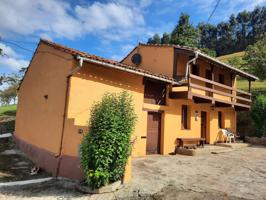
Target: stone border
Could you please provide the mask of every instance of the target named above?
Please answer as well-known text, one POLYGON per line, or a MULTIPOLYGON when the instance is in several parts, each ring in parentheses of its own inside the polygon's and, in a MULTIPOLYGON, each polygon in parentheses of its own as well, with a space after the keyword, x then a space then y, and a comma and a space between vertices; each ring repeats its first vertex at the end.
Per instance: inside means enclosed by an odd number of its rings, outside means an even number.
POLYGON ((117 181, 115 182, 110 184, 96 189, 92 189, 86 185, 85 184, 84 182, 82 183, 77 184, 76 187, 77 190, 83 193, 93 194, 97 194, 108 193, 113 192, 122 188, 122 184, 121 181, 117 181))

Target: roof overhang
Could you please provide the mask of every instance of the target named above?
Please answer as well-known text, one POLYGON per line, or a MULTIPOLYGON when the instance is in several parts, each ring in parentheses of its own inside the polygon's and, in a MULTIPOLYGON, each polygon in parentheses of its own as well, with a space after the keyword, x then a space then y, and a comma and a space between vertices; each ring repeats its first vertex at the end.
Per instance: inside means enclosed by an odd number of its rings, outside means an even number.
POLYGON ((201 58, 208 60, 211 63, 215 64, 219 67, 229 70, 238 75, 247 79, 251 81, 259 80, 259 78, 251 74, 236 68, 229 65, 220 61, 219 60, 208 55, 203 53, 200 51, 196 49, 188 48, 184 48, 180 46, 175 46, 176 49, 181 49, 187 51, 193 52, 194 54, 198 54, 198 57, 201 58))
POLYGON ((82 59, 83 61, 99 65, 115 69, 127 72, 134 74, 140 75, 146 77, 157 80, 168 83, 175 85, 179 85, 181 84, 177 81, 168 79, 163 77, 163 76, 151 74, 151 73, 143 71, 143 70, 140 71, 133 69, 128 68, 124 66, 121 66, 105 62, 89 58, 85 57, 77 56, 76 58, 77 60, 82 59))

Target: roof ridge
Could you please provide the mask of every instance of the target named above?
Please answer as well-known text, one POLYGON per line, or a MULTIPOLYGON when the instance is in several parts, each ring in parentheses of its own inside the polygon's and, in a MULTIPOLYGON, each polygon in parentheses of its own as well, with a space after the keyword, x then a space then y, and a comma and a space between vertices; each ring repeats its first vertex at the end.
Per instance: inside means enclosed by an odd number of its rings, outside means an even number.
POLYGON ((139 43, 139 45, 145 46, 149 46, 164 47, 169 47, 182 48, 192 50, 200 51, 201 50, 195 47, 191 47, 183 45, 171 44, 151 44, 143 43, 139 43))

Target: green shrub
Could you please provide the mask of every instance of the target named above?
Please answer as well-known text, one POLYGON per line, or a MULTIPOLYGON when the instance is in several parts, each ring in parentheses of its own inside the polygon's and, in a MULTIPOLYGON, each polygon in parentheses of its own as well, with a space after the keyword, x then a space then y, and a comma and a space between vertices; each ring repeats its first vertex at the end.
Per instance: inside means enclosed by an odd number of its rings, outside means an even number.
POLYGON ((259 95, 256 99, 256 100, 253 105, 252 108, 251 112, 251 116, 255 124, 255 132, 256 136, 260 137, 264 135, 266 135, 266 96, 264 95, 259 95))
POLYGON ((114 94, 106 93, 103 97, 101 102, 96 103, 92 108, 88 134, 85 135, 82 141, 80 150, 81 160, 81 165, 84 171, 86 183, 92 188, 97 188, 119 180, 123 177, 127 160, 131 150, 131 144, 130 142, 132 133, 135 125, 136 117, 132 101, 132 97, 126 92, 120 92, 122 93, 114 94))

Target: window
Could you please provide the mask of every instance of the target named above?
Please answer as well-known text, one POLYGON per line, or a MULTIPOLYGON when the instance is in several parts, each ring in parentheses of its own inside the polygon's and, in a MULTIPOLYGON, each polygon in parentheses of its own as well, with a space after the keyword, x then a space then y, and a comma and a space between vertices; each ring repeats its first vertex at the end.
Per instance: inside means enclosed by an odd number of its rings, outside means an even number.
POLYGON ((218 111, 218 126, 219 128, 223 128, 223 116, 221 111, 218 111))
POLYGON ((219 83, 224 84, 224 75, 223 74, 219 74, 219 83))
POLYGON ((166 103, 166 85, 160 82, 144 79, 144 85, 145 83, 144 92, 144 102, 147 103, 161 105, 165 105, 166 103))
POLYGON ((182 129, 187 129, 191 128, 189 126, 190 122, 189 113, 188 114, 189 109, 187 105, 182 105, 181 122, 182 129))
POLYGON ((193 64, 192 67, 192 74, 195 75, 199 76, 199 66, 195 64, 193 64))

